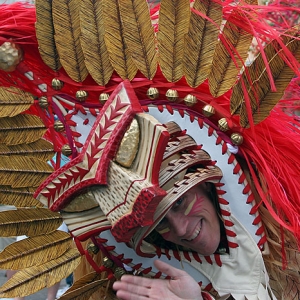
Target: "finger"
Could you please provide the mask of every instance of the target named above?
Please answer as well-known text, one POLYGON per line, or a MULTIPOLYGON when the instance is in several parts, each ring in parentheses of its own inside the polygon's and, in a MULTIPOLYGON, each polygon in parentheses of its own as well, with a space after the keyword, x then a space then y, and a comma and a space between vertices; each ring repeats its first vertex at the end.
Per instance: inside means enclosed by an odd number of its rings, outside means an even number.
POLYGON ((119 290, 119 292, 118 290, 116 294, 118 298, 118 299, 127 300, 149 300, 149 297, 143 296, 132 294, 129 292, 123 290, 119 290))
POLYGON ((120 281, 118 281, 113 284, 113 289, 117 291, 117 296, 120 296, 122 299, 137 299, 137 297, 144 297, 148 298, 148 297, 150 293, 150 289, 146 287, 142 286, 138 286, 134 284, 129 283, 120 281))
MULTIPOLYGON (((154 279, 144 277, 129 275, 123 275, 120 281, 122 282, 126 282, 127 284, 131 284, 137 286, 137 285, 140 286, 148 287, 148 288, 152 286, 153 282, 154 279)), ((156 281, 160 279, 155 279, 156 281)))
POLYGON ((185 271, 178 269, 160 260, 156 260, 155 262, 154 260, 154 264, 157 269, 163 273, 173 278, 176 278, 186 276, 187 274, 185 271))

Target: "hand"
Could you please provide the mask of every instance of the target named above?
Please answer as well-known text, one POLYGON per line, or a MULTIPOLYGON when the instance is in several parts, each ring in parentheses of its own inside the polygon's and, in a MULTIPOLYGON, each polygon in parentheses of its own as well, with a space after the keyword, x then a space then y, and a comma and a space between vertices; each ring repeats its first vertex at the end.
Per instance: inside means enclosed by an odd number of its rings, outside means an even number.
POLYGON ((154 264, 157 269, 165 274, 169 275, 173 279, 152 279, 143 277, 128 275, 123 275, 120 281, 116 281, 112 287, 117 291, 117 297, 124 300, 159 300, 163 299, 170 300, 177 300, 181 299, 190 300, 203 300, 200 287, 196 281, 184 271, 177 269, 162 261, 156 260, 154 264))

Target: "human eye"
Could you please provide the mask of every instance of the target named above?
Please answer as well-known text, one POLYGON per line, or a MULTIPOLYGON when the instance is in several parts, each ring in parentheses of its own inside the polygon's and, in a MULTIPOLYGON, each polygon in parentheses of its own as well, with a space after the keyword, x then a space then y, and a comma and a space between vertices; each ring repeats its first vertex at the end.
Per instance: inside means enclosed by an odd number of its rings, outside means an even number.
POLYGON ((179 209, 182 204, 183 204, 185 200, 185 196, 180 197, 177 201, 176 201, 172 207, 173 210, 179 209))

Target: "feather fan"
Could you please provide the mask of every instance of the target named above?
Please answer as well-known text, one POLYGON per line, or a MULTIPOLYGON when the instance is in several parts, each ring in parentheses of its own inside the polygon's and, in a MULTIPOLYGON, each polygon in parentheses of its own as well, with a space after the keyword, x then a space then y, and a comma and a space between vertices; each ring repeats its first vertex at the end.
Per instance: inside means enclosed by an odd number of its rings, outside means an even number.
POLYGON ((106 85, 110 78, 113 72, 113 68, 109 60, 108 52, 104 40, 104 19, 103 2, 96 0, 83 0, 81 3, 80 15, 81 33, 81 44, 84 55, 85 60, 85 64, 90 74, 96 82, 100 85, 106 85))
POLYGON ((39 47, 39 51, 43 61, 50 68, 55 71, 59 70, 61 66, 55 43, 54 34, 54 28, 52 14, 52 0, 35 0, 36 12, 36 18, 37 18, 35 27, 36 29, 36 35, 39 47))
POLYGON ((0 288, 0 297, 24 297, 28 295, 36 292, 44 288, 53 286, 56 283, 67 277, 67 276, 73 272, 80 262, 81 256, 77 249, 70 249, 58 258, 41 265, 27 268, 18 272, 8 281, 0 288))
POLYGON ((189 20, 190 16, 190 0, 175 0, 177 1, 169 0, 162 0, 161 3, 159 15, 159 30, 158 34, 159 50, 159 65, 166 79, 171 82, 177 82, 183 75, 183 64, 184 42, 184 37, 188 31, 189 20))
POLYGON ((20 270, 29 267, 43 264, 49 261, 57 258, 67 251, 70 247, 71 249, 72 240, 71 236, 67 233, 63 231, 58 230, 48 234, 32 237, 27 238, 16 242, 7 246, 0 254, 0 267, 3 269, 20 270))
POLYGON ((206 19, 195 12, 192 11, 188 33, 185 40, 184 63, 184 73, 188 84, 192 87, 198 87, 207 77, 211 70, 214 50, 218 41, 218 36, 222 19, 222 5, 210 0, 196 0, 194 4, 194 9, 202 14, 206 15, 208 19, 206 19))
POLYGON ((67 73, 74 81, 79 82, 84 81, 88 74, 84 61, 84 57, 81 46, 80 41, 80 20, 79 16, 80 6, 80 1, 74 0, 53 0, 53 17, 55 33, 55 40, 61 63, 67 73))
POLYGON ((151 22, 148 5, 146 1, 134 0, 123 0, 118 2, 119 4, 121 14, 121 18, 124 25, 124 37, 133 60, 135 64, 144 76, 149 79, 153 78, 156 72, 157 66, 157 56, 155 46, 155 42, 154 29, 151 22))
POLYGON ((43 204, 34 198, 33 195, 35 191, 35 188, 27 188, 13 189, 6 186, 0 186, 0 205, 11 205, 17 207, 43 207, 43 204))
POLYGON ((59 213, 55 213, 45 208, 18 208, 20 209, 0 212, 0 228, 2 236, 8 237, 11 236, 18 236, 22 235, 33 236, 49 233, 57 229, 62 223, 62 219, 59 213))
POLYGON ((32 94, 23 91, 19 89, 14 87, 6 88, 0 87, 0 117, 12 117, 17 115, 23 112, 29 108, 34 102, 34 98, 33 98, 32 94))
POLYGON ((128 48, 124 40, 123 32, 124 30, 123 25, 121 19, 119 7, 117 1, 102 0, 105 13, 104 16, 104 27, 105 33, 104 38, 107 48, 109 55, 110 61, 113 67, 120 77, 125 80, 126 79, 132 80, 137 72, 137 68, 133 61, 128 48))
POLYGON ((10 186, 14 188, 27 187, 36 187, 40 185, 53 171, 53 170, 49 164, 45 162, 34 157, 19 156, 15 155, 9 156, 1 156, 0 165, 0 185, 5 185, 10 186))
POLYGON ((0 142, 9 145, 13 145, 25 143, 30 143, 35 141, 42 137, 46 130, 45 126, 40 118, 34 115, 22 114, 23 115, 18 115, 14 117, 8 117, 0 118, 0 142))

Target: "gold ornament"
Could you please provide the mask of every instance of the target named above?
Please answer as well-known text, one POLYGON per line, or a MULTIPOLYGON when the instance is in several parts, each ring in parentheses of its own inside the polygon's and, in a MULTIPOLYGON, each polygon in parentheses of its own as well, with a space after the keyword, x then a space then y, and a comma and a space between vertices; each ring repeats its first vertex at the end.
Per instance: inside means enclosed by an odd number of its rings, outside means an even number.
POLYGON ((243 136, 241 134, 237 133, 232 133, 231 136, 231 140, 234 145, 241 145, 243 142, 243 136))
POLYGON ((39 106, 42 108, 47 108, 49 105, 48 101, 46 96, 41 96, 43 97, 40 97, 38 101, 39 101, 39 106))
POLYGON ((89 245, 88 243, 87 249, 90 254, 97 254, 99 251, 99 249, 95 244, 91 243, 89 245))
POLYGON ((60 132, 64 131, 65 128, 63 123, 61 121, 57 120, 58 121, 55 121, 54 125, 54 129, 55 131, 60 132))
POLYGON ((76 92, 76 99, 80 101, 81 102, 85 101, 88 97, 88 92, 87 92, 83 90, 80 90, 76 92))
POLYGON ((58 90, 62 89, 62 88, 64 84, 61 80, 54 78, 52 81, 52 87, 54 90, 58 90))
POLYGON ((215 110, 214 107, 208 104, 206 105, 202 108, 203 115, 207 117, 209 117, 215 114, 215 110))
POLYGON ((147 90, 147 95, 149 99, 153 100, 159 97, 159 92, 157 88, 151 87, 147 90))
POLYGON ((184 99, 185 104, 190 107, 196 104, 197 103, 197 99, 194 95, 188 94, 184 99))
POLYGON ((229 128, 228 123, 226 119, 227 118, 221 118, 218 122, 218 126, 220 130, 224 132, 228 130, 229 128))
POLYGON ((122 276, 126 274, 126 272, 123 268, 119 267, 117 267, 114 272, 115 278, 118 280, 120 280, 122 276))
POLYGON ((110 259, 108 257, 104 257, 103 260, 103 265, 107 268, 112 268, 114 264, 114 262, 110 259))
POLYGON ((17 66, 21 61, 23 57, 23 53, 20 47, 13 43, 9 42, 4 42, 0 47, 0 70, 3 70, 7 72, 11 72, 15 70, 17 66))
POLYGON ((69 145, 68 144, 64 144, 66 145, 63 145, 61 149, 63 155, 64 154, 66 156, 70 156, 72 153, 72 151, 69 145))
POLYGON ((178 96, 178 92, 177 90, 169 89, 168 91, 167 89, 166 95, 167 99, 172 102, 174 102, 178 100, 179 94, 178 96))
POLYGON ((102 105, 104 105, 107 100, 108 100, 110 95, 107 93, 101 93, 99 97, 99 100, 102 105))

